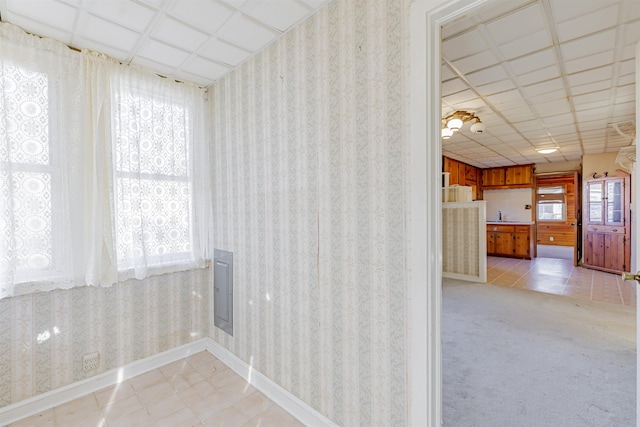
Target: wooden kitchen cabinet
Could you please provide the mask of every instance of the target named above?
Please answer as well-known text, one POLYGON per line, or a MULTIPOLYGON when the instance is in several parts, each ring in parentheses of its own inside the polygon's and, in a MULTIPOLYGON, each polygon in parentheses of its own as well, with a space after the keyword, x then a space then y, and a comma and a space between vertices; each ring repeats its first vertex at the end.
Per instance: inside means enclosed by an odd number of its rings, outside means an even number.
POLYGON ((490 187, 501 186, 505 185, 505 168, 491 168, 487 169, 482 169, 482 183, 483 189, 490 187))
POLYGON ((487 224, 487 255, 513 257, 518 258, 531 259, 532 247, 532 226, 528 224, 520 225, 487 224))
POLYGON ((449 172, 449 185, 455 185, 468 186, 472 188, 472 200, 482 199, 482 193, 480 187, 480 169, 462 162, 443 156, 443 172, 449 172))
POLYGON ((630 265, 630 182, 629 175, 619 170, 621 176, 590 179, 584 181, 584 209, 585 215, 583 252, 584 251, 583 267, 618 273, 628 270, 630 265))
POLYGON ((533 165, 521 165, 506 167, 502 167, 482 169, 482 189, 496 189, 519 188, 530 188, 534 186, 534 182, 533 165))

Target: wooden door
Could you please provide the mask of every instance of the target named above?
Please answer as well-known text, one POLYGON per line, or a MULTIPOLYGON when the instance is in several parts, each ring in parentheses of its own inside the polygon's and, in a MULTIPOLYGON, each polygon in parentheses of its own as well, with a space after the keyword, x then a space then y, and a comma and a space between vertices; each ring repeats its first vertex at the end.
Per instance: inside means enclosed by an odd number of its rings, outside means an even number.
POLYGON ((604 234, 604 251, 603 268, 620 271, 625 271, 626 267, 625 262, 625 247, 624 234, 606 233, 608 234, 604 234))

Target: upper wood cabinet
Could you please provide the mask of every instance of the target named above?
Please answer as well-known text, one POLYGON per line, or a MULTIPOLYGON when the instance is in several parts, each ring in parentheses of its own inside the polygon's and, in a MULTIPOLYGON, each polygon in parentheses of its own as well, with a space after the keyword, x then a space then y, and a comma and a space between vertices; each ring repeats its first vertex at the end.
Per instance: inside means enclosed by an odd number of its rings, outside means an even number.
POLYGON ((520 188, 529 188, 534 186, 533 165, 520 165, 516 166, 482 169, 482 185, 483 189, 520 188))
POLYGON ((472 189, 472 199, 475 200, 482 199, 481 186, 481 176, 480 169, 462 162, 443 156, 443 172, 449 172, 449 184, 452 185, 470 186, 472 189))

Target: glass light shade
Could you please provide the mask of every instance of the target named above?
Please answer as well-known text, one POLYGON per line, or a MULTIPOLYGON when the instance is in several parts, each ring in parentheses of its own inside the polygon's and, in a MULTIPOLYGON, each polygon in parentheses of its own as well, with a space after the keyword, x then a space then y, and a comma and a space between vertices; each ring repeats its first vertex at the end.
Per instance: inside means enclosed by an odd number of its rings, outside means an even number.
POLYGON ((461 128, 463 124, 463 122, 461 119, 457 118, 451 118, 447 123, 447 127, 452 130, 457 130, 461 128))
POLYGON ((441 132, 441 135, 443 139, 448 139, 453 135, 453 131, 451 129, 447 128, 443 128, 441 132))
POLYGON ((537 149, 537 152, 541 154, 549 154, 557 151, 557 148, 547 148, 545 149, 537 149))

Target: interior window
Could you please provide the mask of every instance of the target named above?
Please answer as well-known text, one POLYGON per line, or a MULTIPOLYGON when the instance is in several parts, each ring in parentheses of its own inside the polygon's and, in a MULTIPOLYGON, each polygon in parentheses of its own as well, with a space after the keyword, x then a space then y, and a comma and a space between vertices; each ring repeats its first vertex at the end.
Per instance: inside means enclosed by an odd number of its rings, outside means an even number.
POLYGON ((0 273, 3 278, 10 273, 18 281, 30 281, 50 278, 54 274, 55 268, 53 253, 53 224, 56 219, 52 210, 52 198, 58 187, 51 160, 49 133, 49 81, 46 74, 28 69, 5 61, 0 70, 0 92, 4 98, 0 105, 0 187, 0 273))
POLYGON ((566 210, 565 191, 564 186, 550 186, 546 187, 538 187, 537 194, 537 219, 540 221, 564 221, 566 217, 566 210))
POLYGON ((192 185, 189 170, 189 112, 187 106, 133 91, 125 91, 117 97, 115 120, 116 137, 114 143, 115 158, 116 194, 117 257, 119 270, 129 269, 141 266, 156 266, 192 261, 191 203, 192 185))

